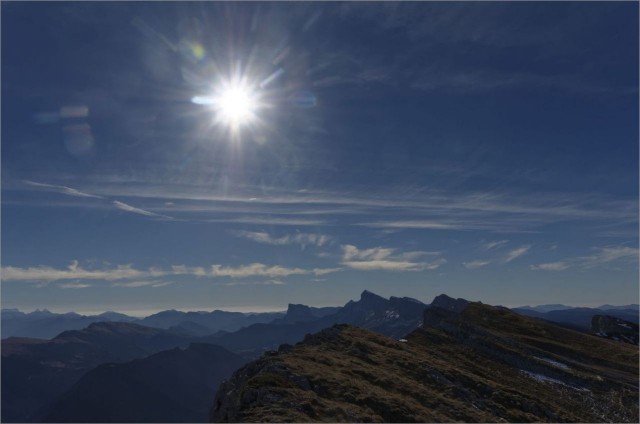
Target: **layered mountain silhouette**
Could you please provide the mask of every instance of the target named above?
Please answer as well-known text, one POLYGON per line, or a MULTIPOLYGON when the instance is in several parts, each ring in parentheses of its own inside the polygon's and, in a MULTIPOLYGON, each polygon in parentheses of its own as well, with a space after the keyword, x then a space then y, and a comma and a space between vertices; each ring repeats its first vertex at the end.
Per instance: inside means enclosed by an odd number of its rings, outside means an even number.
POLYGON ((295 346, 284 346, 279 350, 243 367, 221 386, 215 399, 210 418, 214 422, 445 422, 451 421, 478 422, 508 421, 513 422, 604 422, 638 422, 638 351, 636 346, 615 342, 516 314, 505 308, 439 296, 425 312, 423 325, 400 341, 349 325, 338 325, 309 336, 295 346))
POLYGON ((203 422, 207 419, 212 397, 220 383, 247 360, 219 346, 206 344, 193 343, 186 349, 177 348, 161 352, 145 358, 118 364, 110 363, 101 365, 87 373, 75 384, 42 415, 42 422, 203 422))
POLYGON ((358 301, 350 301, 337 311, 312 320, 310 311, 301 313, 302 308, 298 305, 290 305, 285 317, 268 324, 255 324, 235 332, 208 337, 205 341, 223 346, 231 350, 251 355, 258 355, 267 350, 276 350, 280 344, 290 344, 300 341, 306 334, 313 333, 339 323, 344 323, 366 328, 387 336, 399 338, 421 325, 422 314, 427 305, 415 299, 391 297, 387 299, 365 290, 358 301))
POLYGON ((96 315, 82 315, 72 312, 63 314, 53 313, 45 309, 27 313, 22 312, 16 309, 3 309, 1 315, 1 324, 2 338, 15 337, 25 337, 49 339, 64 331, 82 329, 93 323, 100 322, 131 322, 150 327, 165 329, 173 329, 193 335, 207 335, 222 331, 234 331, 251 324, 268 322, 283 316, 282 312, 254 313, 245 313, 221 311, 217 310, 210 312, 185 312, 173 310, 163 311, 149 316, 142 319, 111 311, 96 315))
POLYGON ((82 315, 72 312, 61 314, 53 313, 45 309, 27 313, 21 312, 16 309, 3 309, 1 313, 1 326, 2 338, 6 338, 14 336, 49 339, 66 330, 79 330, 95 322, 103 322, 107 321, 122 322, 132 322, 137 320, 136 318, 114 312, 106 312, 102 314, 89 316, 82 315))
POLYGON ((181 328, 188 331, 195 328, 195 332, 203 335, 223 331, 231 332, 253 324, 270 322, 283 316, 282 312, 264 313, 255 313, 249 314, 216 310, 211 312, 185 312, 173 310, 168 310, 143 318, 138 322, 142 325, 158 328, 167 329, 174 327, 181 328))
MULTIPOLYGON (((347 404, 353 401, 363 410, 340 404, 350 412, 330 414, 314 409, 322 399, 312 401, 313 412, 299 416, 291 411, 270 415, 273 411, 267 407, 265 419, 337 420, 438 419, 449 420, 480 419, 586 419, 587 415, 563 415, 557 411, 570 404, 544 406, 542 416, 537 409, 525 410, 525 415, 510 403, 532 398, 510 384, 528 382, 527 390, 560 389, 584 397, 581 388, 590 389, 599 412, 607 403, 601 399, 602 387, 609 387, 609 370, 618 369, 620 381, 626 381, 633 368, 628 359, 635 346, 623 343, 632 336, 616 317, 597 320, 599 331, 582 328, 582 334, 559 327, 544 319, 523 317, 500 307, 492 307, 445 296, 436 297, 430 306, 415 299, 404 297, 385 298, 365 290, 358 299, 339 307, 317 308, 291 303, 286 313, 242 314, 217 311, 192 313, 168 311, 134 322, 93 322, 81 329, 63 331, 51 340, 17 337, 2 340, 2 421, 117 422, 185 422, 206 420, 218 383, 247 361, 266 355, 257 364, 297 352, 311 340, 322 340, 329 333, 341 340, 322 347, 317 364, 306 363, 308 372, 323 374, 323 366, 335 363, 325 357, 334 347, 346 350, 354 364, 370 361, 368 339, 379 340, 374 345, 386 346, 394 367, 372 362, 381 367, 381 375, 399 373, 397 378, 409 385, 407 394, 413 390, 411 384, 424 384, 427 395, 437 389, 428 382, 408 380, 400 373, 426 366, 455 385, 437 386, 452 396, 462 396, 460 403, 443 403, 456 408, 456 414, 380 415, 372 404, 395 408, 374 396, 370 399, 344 393, 347 404), (478 388, 464 386, 469 382, 499 388, 499 400, 490 400, 493 409, 482 409, 483 402, 469 407, 464 389, 476 393, 478 388), (601 385, 594 389, 579 378, 601 367, 601 385), (469 364, 474 358, 496 373, 490 376, 469 364), (396 358, 391 354, 410 349, 406 356, 396 358), (502 372, 509 376, 501 386, 498 380, 502 372), (439 355, 430 351, 442 347, 439 355), (325 334, 318 339, 311 334, 325 334), (449 370, 458 378, 452 380, 449 370), (536 386, 536 382, 552 385, 536 386)), ((624 384, 607 392, 611 405, 622 402, 628 406, 628 394, 637 393, 637 386, 624 384)), ((214 414, 217 419, 258 419, 256 415, 232 412, 234 407, 214 414)), ((3 316, 45 318, 55 315, 47 311, 26 314, 13 310, 3 310, 3 316)), ((602 419, 626 420, 628 409, 619 414, 601 410, 602 419)), ((368 387, 367 375, 349 374, 349 381, 368 387)), ((221 405, 233 405, 234 389, 225 390, 221 405)), ((259 378, 250 382, 251 390, 241 389, 242 393, 254 393, 253 388, 263 386, 259 378)), ((105 318, 126 321, 129 317, 107 312, 105 318)), ((268 377, 264 386, 267 397, 271 395, 268 377)), ((376 384, 383 389, 388 382, 380 380, 376 384)), ((231 381, 239 387, 243 384, 235 377, 231 381)), ((243 411, 249 397, 241 398, 243 411)))
POLYGON ((104 322, 91 324, 86 329, 67 331, 50 340, 19 338, 2 339, 2 422, 37 421, 40 409, 48 404, 67 390, 88 370, 106 362, 121 362, 144 357, 154 353, 180 346, 187 346, 194 338, 170 331, 146 327, 131 323, 104 322))
MULTIPOLYGON (((306 335, 340 322, 358 325, 389 335, 400 337, 418 325, 425 305, 417 300, 405 298, 386 299, 365 290, 358 301, 351 301, 343 307, 314 308, 303 305, 290 305, 286 314, 272 314, 272 323, 255 323, 234 332, 220 330, 216 333, 202 336, 213 328, 229 328, 229 317, 243 321, 251 314, 217 313, 195 313, 210 319, 213 315, 221 319, 219 326, 210 322, 207 327, 192 321, 182 321, 189 313, 170 313, 177 320, 151 321, 150 324, 166 326, 179 323, 169 329, 153 328, 130 322, 107 322, 93 323, 81 330, 65 331, 50 340, 27 338, 10 338, 2 340, 2 421, 40 421, 48 407, 81 379, 87 372, 101 364, 126 362, 177 347, 183 348, 194 342, 219 345, 246 357, 256 357, 266 350, 278 348, 281 344, 299 342, 306 335)), ((83 385, 82 393, 92 394, 91 386, 99 389, 100 385, 83 385)), ((140 394, 153 399, 153 394, 140 394)), ((147 421, 158 421, 152 417, 147 421)))
MULTIPOLYGON (((589 331, 591 327, 591 320, 594 315, 607 315, 633 322, 638 323, 639 319, 639 310, 637 305, 629 305, 610 309, 590 308, 584 308, 580 307, 572 308, 567 307, 562 309, 554 310, 540 310, 521 308, 512 308, 513 311, 526 316, 534 317, 561 324, 567 325, 583 331, 589 331)), ((557 307, 557 305, 545 305, 557 307)))

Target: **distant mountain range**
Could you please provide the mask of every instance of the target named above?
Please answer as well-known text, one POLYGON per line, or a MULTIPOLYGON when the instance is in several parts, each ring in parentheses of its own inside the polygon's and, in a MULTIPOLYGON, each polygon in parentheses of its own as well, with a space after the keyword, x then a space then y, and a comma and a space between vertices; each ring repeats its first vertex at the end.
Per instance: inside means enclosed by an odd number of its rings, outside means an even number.
POLYGON ((217 310, 210 312, 185 312, 173 310, 163 311, 141 319, 114 312, 106 312, 102 314, 85 316, 73 312, 61 314, 51 312, 45 309, 27 313, 22 312, 16 309, 2 309, 1 316, 1 326, 2 338, 13 337, 28 337, 49 339, 64 331, 82 329, 95 322, 133 322, 150 327, 165 329, 172 328, 193 335, 203 335, 212 334, 219 331, 233 331, 255 323, 268 322, 285 315, 282 313, 245 313, 221 311, 217 310))
POLYGON ((246 365, 220 386, 209 417, 212 422, 559 422, 638 422, 638 350, 636 346, 614 342, 513 313, 509 309, 440 296, 425 311, 423 325, 398 341, 350 325, 337 325, 310 336, 294 346, 282 347, 278 351, 246 365))
MULTIPOLYGON (((188 312, 167 310, 142 318, 138 318, 110 311, 97 315, 82 315, 72 312, 62 314, 51 312, 45 309, 27 313, 14 309, 1 309, 1 338, 13 337, 52 338, 64 331, 82 329, 95 322, 133 322, 150 327, 173 330, 195 336, 205 336, 220 332, 232 332, 251 325, 261 323, 282 323, 309 322, 319 318, 337 313, 342 307, 330 307, 318 308, 291 304, 287 312, 249 313, 231 312, 216 310, 209 312, 204 311, 188 312)), ((585 330, 589 328, 591 315, 606 314, 637 322, 639 306, 635 304, 614 306, 606 304, 596 308, 573 307, 561 304, 546 304, 535 306, 523 306, 511 309, 517 312, 526 315, 577 326, 585 330), (574 311, 562 313, 557 311, 574 311)), ((410 299, 392 297, 392 299, 410 299)), ((426 304, 417 301, 421 306, 426 304)))
MULTIPOLYGON (((194 312, 166 311, 141 319, 115 313, 87 316, 75 314, 54 314, 45 310, 26 314, 16 310, 2 310, 3 337, 6 328, 12 331, 47 335, 56 328, 73 327, 88 322, 82 329, 65 329, 49 340, 39 338, 11 337, 2 339, 2 421, 21 422, 55 421, 65 422, 122 422, 199 421, 206 417, 218 383, 244 362, 258 358, 268 351, 287 350, 310 335, 339 324, 346 324, 371 331, 392 341, 402 339, 422 326, 429 306, 418 300, 405 297, 385 298, 365 290, 358 300, 348 302, 342 307, 317 308, 291 303, 285 313, 246 314, 220 311, 194 312), (102 404, 108 401, 128 406, 108 412, 102 404), (151 404, 162 403, 155 410, 151 404)), ((517 312, 536 316, 539 326, 551 325, 548 321, 561 320, 579 323, 581 331, 588 333, 594 315, 626 317, 632 323, 637 322, 637 310, 622 309, 608 310, 606 314, 599 310, 586 308, 571 308, 546 312, 525 309, 517 312), (589 326, 582 325, 588 318, 589 326)), ((457 314, 468 306, 466 301, 437 298, 434 306, 457 314)), ((601 319, 602 337, 608 336, 613 344, 623 328, 601 319)), ((565 322, 564 326, 579 327, 565 322)), ((627 331, 625 338, 633 337, 627 331)))
POLYGON ((545 312, 541 312, 531 309, 512 308, 513 311, 522 315, 538 318, 572 327, 579 330, 588 331, 591 327, 591 323, 593 315, 607 315, 619 318, 628 321, 638 323, 639 319, 639 311, 637 307, 633 308, 634 305, 627 305, 631 307, 627 309, 618 308, 614 309, 578 308, 569 308, 557 310, 552 310, 545 312))
MULTIPOLYGON (((574 307, 561 304, 543 304, 545 305, 529 306, 530 305, 516 307, 510 309, 531 310, 538 312, 544 313, 552 311, 572 309, 579 308, 586 308, 584 307, 574 307)), ((605 310, 638 310, 640 305, 636 304, 620 305, 617 306, 613 305, 605 304, 592 309, 605 310)))
POLYGON ((250 313, 230 312, 217 310, 210 312, 185 312, 173 310, 167 310, 144 318, 138 321, 139 324, 151 327, 166 329, 174 327, 179 327, 187 330, 199 326, 198 334, 202 332, 205 328, 209 334, 220 331, 224 331, 231 332, 253 324, 270 322, 285 315, 280 312, 258 313, 250 313))
POLYGON ((136 318, 113 312, 108 312, 98 315, 88 316, 82 315, 72 312, 61 314, 51 312, 45 309, 36 311, 29 313, 23 313, 16 309, 2 309, 1 314, 1 330, 2 338, 15 336, 20 337, 28 337, 49 339, 66 330, 78 330, 86 327, 95 322, 103 322, 107 321, 120 322, 132 322, 137 320, 136 318))

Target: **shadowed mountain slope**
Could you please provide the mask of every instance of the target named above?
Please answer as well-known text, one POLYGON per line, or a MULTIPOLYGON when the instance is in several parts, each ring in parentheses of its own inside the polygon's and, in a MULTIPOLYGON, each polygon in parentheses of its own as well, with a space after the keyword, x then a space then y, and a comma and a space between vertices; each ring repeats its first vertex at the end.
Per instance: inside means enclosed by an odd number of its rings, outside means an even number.
POLYGON ((496 422, 569 421, 592 422, 638 422, 638 350, 636 346, 611 341, 518 315, 506 309, 439 296, 424 313, 424 325, 407 336, 407 342, 400 342, 363 329, 342 325, 336 326, 307 337, 294 347, 282 347, 278 353, 269 355, 242 368, 220 387, 211 412, 210 420, 224 422, 315 422, 322 421, 345 422, 496 422))
POLYGON ((94 323, 82 330, 65 331, 51 340, 12 338, 2 340, 2 421, 31 421, 36 419, 37 411, 63 393, 89 369, 106 362, 122 362, 146 356, 164 350, 180 346, 187 346, 193 338, 185 335, 165 330, 150 328, 131 323, 115 322, 94 323))
POLYGON ((222 380, 229 377, 231 373, 247 361, 219 346, 195 343, 183 350, 178 348, 158 353, 145 358, 119 364, 103 364, 87 373, 44 414, 42 422, 206 422, 212 398, 222 380))
POLYGON ((638 324, 620 319, 615 317, 604 315, 595 315, 592 319, 591 333, 597 336, 606 338, 617 341, 638 345, 639 341, 639 328, 638 324))

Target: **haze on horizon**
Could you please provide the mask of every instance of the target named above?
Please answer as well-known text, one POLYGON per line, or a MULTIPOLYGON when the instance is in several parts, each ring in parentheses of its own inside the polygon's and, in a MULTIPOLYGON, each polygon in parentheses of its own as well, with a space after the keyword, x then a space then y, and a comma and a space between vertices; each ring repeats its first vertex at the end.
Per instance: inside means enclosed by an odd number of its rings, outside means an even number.
POLYGON ((409 296, 428 302, 439 294, 511 306, 557 303, 590 306, 638 303, 638 4, 633 2, 455 3, 202 3, 126 2, 2 3, 2 307, 62 311, 114 311, 284 309, 287 303, 340 306, 366 289, 384 296, 409 296))

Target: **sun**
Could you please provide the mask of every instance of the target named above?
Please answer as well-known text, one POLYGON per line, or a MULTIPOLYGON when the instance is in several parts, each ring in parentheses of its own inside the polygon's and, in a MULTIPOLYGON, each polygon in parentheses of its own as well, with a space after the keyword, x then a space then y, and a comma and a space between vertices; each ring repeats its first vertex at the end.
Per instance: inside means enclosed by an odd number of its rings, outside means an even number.
POLYGON ((241 139, 245 129, 253 133, 261 124, 259 114, 264 105, 261 101, 261 93, 256 84, 251 84, 242 78, 220 81, 212 89, 208 95, 192 97, 191 102, 206 107, 213 117, 212 123, 219 128, 225 128, 232 140, 237 141, 241 139))
POLYGON ((220 116, 221 120, 233 126, 237 126, 250 120, 255 111, 256 105, 256 101, 252 97, 250 92, 246 87, 238 86, 232 86, 223 90, 216 102, 216 109, 220 116))
POLYGON ((256 117, 256 111, 258 107, 258 100, 257 95, 248 85, 240 83, 230 83, 223 86, 219 89, 213 99, 212 105, 218 121, 234 129, 237 129, 252 122, 256 117))

